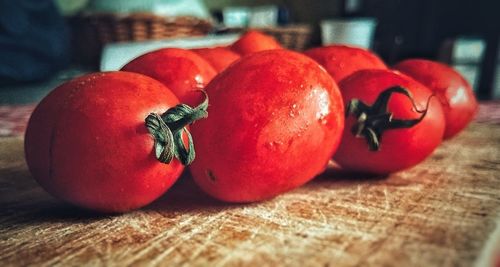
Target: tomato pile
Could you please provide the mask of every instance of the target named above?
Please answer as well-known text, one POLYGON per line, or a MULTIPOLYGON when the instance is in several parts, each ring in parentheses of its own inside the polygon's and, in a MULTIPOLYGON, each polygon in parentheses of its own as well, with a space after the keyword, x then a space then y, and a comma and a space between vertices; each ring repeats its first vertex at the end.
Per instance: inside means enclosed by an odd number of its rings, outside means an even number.
POLYGON ((391 69, 376 55, 365 49, 339 45, 314 48, 301 53, 286 50, 273 38, 257 31, 249 31, 233 44, 223 47, 191 49, 166 48, 144 54, 128 63, 119 71, 87 74, 62 84, 41 101, 31 116, 25 138, 26 161, 34 178, 47 192, 74 205, 102 212, 124 212, 145 206, 166 192, 177 180, 187 165, 196 184, 209 195, 222 201, 242 203, 266 200, 303 185, 325 170, 329 161, 333 159, 346 171, 379 174, 386 174, 412 167, 425 159, 446 139, 453 137, 471 121, 477 109, 477 102, 470 86, 455 70, 443 64, 427 60, 413 59, 400 62, 391 69))

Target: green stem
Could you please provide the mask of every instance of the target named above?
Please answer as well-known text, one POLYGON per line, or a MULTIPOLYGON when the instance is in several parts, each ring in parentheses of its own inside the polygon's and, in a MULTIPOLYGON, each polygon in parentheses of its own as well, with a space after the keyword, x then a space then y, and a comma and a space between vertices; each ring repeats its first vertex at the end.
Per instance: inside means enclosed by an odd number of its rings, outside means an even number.
POLYGON ((180 104, 168 110, 161 115, 154 113, 150 113, 145 120, 145 124, 148 130, 154 139, 154 146, 156 158, 161 162, 168 164, 176 157, 183 165, 188 165, 195 159, 195 151, 193 141, 191 135, 186 127, 197 120, 207 117, 208 97, 204 91, 200 90, 204 95, 204 101, 196 107, 193 108, 185 104, 180 104), (185 147, 183 137, 184 133, 188 138, 188 148, 185 147))
POLYGON ((419 110, 416 105, 412 95, 407 89, 399 86, 395 86, 385 90, 379 95, 371 107, 358 99, 352 99, 349 103, 346 109, 346 117, 352 115, 358 120, 351 129, 352 134, 360 138, 365 138, 371 151, 378 151, 380 148, 380 141, 384 131, 392 129, 409 128, 414 126, 424 119, 427 113, 431 97, 435 95, 430 96, 427 102, 425 110, 419 110), (404 95, 410 99, 414 111, 421 114, 418 118, 408 120, 398 119, 394 119, 392 113, 388 111, 388 103, 393 93, 398 93, 404 95))

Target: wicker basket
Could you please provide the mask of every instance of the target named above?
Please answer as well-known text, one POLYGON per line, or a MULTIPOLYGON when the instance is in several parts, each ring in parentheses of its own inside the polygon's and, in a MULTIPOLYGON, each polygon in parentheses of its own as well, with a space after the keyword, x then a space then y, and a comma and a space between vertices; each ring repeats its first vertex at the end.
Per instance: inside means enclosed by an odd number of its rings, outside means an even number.
POLYGON ((178 37, 197 36, 204 35, 212 31, 213 26, 210 21, 193 17, 188 17, 184 16, 167 18, 150 13, 133 13, 127 14, 105 13, 84 13, 78 15, 71 20, 73 28, 76 54, 77 61, 95 64, 99 57, 102 48, 106 43, 116 42, 152 40, 178 37))
POLYGON ((276 27, 261 28, 257 29, 276 38, 284 47, 294 50, 301 51, 307 48, 309 44, 311 38, 312 28, 308 25, 298 24, 300 25, 291 25, 276 27))

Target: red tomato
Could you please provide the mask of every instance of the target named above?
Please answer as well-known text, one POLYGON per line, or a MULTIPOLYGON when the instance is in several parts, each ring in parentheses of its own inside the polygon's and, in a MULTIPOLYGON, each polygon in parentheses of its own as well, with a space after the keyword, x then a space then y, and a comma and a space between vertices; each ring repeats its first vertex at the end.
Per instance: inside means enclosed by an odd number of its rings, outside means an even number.
POLYGON ((199 55, 192 51, 176 48, 166 48, 147 53, 138 57, 125 65, 121 70, 143 74, 151 77, 161 82, 174 92, 180 101, 189 105, 198 105, 202 100, 202 95, 195 90, 203 89, 206 85, 217 73, 213 67, 199 55))
POLYGON ((432 93, 429 89, 411 78, 398 72, 387 70, 361 70, 344 79, 339 85, 344 101, 349 108, 341 144, 334 158, 344 169, 360 172, 380 174, 385 174, 401 170, 415 165, 428 157, 441 142, 445 128, 443 111, 437 97, 431 97, 432 93), (405 95, 406 90, 411 96, 405 95), (413 99, 416 108, 412 103, 413 99))
MULTIPOLYGON (((54 196, 78 206, 104 212, 121 212, 141 207, 151 202, 161 195, 176 181, 184 168, 176 157, 168 164, 162 163, 155 158, 155 151, 161 143, 152 136, 150 126, 145 126, 145 118, 151 119, 148 114, 175 110, 178 101, 174 94, 163 85, 154 79, 138 74, 125 72, 92 73, 72 80, 58 87, 42 100, 31 116, 25 138, 25 147, 26 161, 33 176, 42 187, 54 196)), ((176 131, 172 128, 174 140, 178 141, 183 130, 176 131)), ((188 139, 184 135, 184 145, 188 139)))
POLYGON ((342 45, 332 45, 328 46, 320 47, 309 49, 303 53, 315 60, 325 68, 335 81, 339 82, 344 78, 353 73, 359 70, 366 69, 387 69, 387 67, 383 61, 375 54, 367 50, 360 48, 342 45))
POLYGON ((459 73, 450 67, 444 64, 428 60, 418 59, 410 59, 398 63, 394 68, 410 76, 423 84, 436 93, 437 96, 443 106, 445 116, 446 126, 444 137, 446 139, 451 138, 467 126, 477 112, 478 104, 471 86, 459 73))
POLYGON ((338 145, 344 122, 342 99, 335 83, 327 73, 314 61, 300 54, 285 50, 271 50, 252 54, 237 61, 216 77, 206 88, 211 102, 208 119, 193 124, 192 131, 197 147, 197 158, 191 166, 190 170, 197 184, 209 194, 218 199, 231 202, 248 202, 265 200, 302 185, 324 170, 328 161, 338 145))
POLYGON ((220 72, 227 68, 232 63, 240 58, 240 55, 234 52, 227 48, 221 47, 215 47, 213 48, 205 48, 191 49, 195 52, 202 57, 213 66, 216 71, 220 72))
POLYGON ((229 47, 234 51, 239 54, 243 56, 248 54, 266 50, 283 49, 283 48, 279 42, 271 36, 255 30, 250 30, 245 33, 234 43, 229 47))

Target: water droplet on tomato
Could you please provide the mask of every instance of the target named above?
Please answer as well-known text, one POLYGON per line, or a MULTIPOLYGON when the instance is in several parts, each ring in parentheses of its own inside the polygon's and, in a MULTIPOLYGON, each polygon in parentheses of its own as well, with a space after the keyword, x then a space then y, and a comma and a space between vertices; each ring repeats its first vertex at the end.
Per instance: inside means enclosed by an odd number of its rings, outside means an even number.
POLYGON ((318 117, 318 122, 323 125, 326 125, 327 124, 327 120, 324 116, 319 118, 318 117))
POLYGON ((266 142, 264 145, 267 149, 271 150, 275 150, 279 149, 279 147, 283 145, 283 142, 279 141, 269 141, 271 142, 266 142))
POLYGON ((264 144, 267 149, 274 150, 275 148, 275 143, 273 142, 267 142, 264 144))
POLYGON ((203 77, 199 74, 197 74, 194 78, 196 83, 199 84, 201 84, 201 86, 204 82, 203 77))
POLYGON ((298 105, 296 104, 292 104, 294 105, 291 105, 289 113, 290 117, 296 117, 294 116, 298 115, 298 109, 297 111, 298 105))

